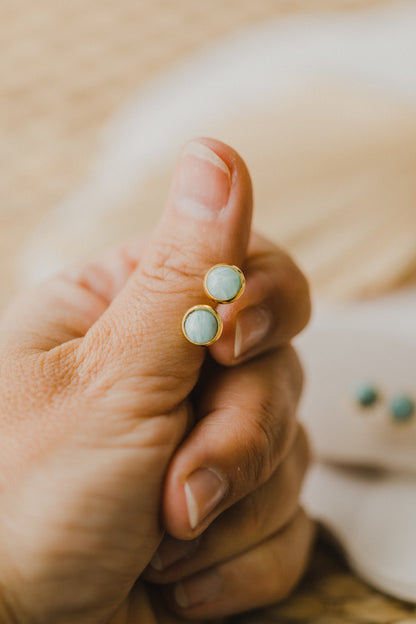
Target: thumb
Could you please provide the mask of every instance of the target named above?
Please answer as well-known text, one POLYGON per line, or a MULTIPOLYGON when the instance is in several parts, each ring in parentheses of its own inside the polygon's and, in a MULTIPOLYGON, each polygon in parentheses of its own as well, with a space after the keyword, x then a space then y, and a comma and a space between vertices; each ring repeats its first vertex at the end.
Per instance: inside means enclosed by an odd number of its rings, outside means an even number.
POLYGON ((139 393, 140 404, 145 406, 146 414, 166 413, 186 397, 194 386, 206 351, 188 342, 181 332, 181 321, 186 310, 195 305, 211 303, 203 291, 203 279, 206 272, 213 264, 222 263, 241 265, 245 258, 251 224, 252 196, 250 177, 242 159, 227 145, 211 139, 199 139, 184 145, 175 173, 166 209, 146 249, 139 265, 117 297, 87 333, 77 352, 78 367, 87 367, 86 374, 91 375, 91 371, 117 371, 117 377, 126 390, 126 379, 130 388, 139 393))

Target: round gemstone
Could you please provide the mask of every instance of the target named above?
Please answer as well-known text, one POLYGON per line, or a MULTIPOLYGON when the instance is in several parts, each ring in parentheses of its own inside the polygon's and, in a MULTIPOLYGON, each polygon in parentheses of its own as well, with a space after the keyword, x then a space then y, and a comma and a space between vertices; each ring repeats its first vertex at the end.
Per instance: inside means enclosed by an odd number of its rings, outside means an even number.
POLYGON ((206 288, 210 296, 217 301, 224 302, 230 301, 237 297, 242 288, 242 281, 240 273, 236 269, 231 266, 218 266, 211 269, 207 275, 206 282, 206 288))
POLYGON ((192 342, 199 345, 204 345, 211 342, 216 337, 219 328, 218 321, 213 310, 212 312, 205 308, 192 310, 184 321, 184 330, 186 335, 189 339, 192 342))
POLYGON ((405 396, 396 396, 392 401, 390 407, 392 416, 395 420, 400 421, 405 421, 409 419, 413 414, 415 410, 415 405, 413 401, 409 398, 405 396))
POLYGON ((377 391, 372 385, 368 384, 362 384, 356 388, 355 395, 357 400, 363 407, 367 407, 373 405, 377 401, 378 397, 377 391))

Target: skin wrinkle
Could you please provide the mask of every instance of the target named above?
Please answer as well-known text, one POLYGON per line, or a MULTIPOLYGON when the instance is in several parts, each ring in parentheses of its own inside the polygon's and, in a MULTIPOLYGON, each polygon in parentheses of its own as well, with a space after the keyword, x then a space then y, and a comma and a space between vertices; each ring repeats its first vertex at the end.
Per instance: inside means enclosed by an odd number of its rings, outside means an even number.
MULTIPOLYGON (((251 534, 261 534, 268 538, 274 533, 280 530, 290 522, 296 511, 298 500, 296 493, 300 490, 303 478, 306 472, 307 464, 303 457, 303 443, 299 441, 306 436, 300 427, 295 443, 290 452, 277 468, 270 479, 278 479, 278 484, 284 487, 276 488, 276 496, 281 496, 286 502, 289 496, 293 500, 292 507, 287 507, 285 511, 286 515, 280 521, 277 525, 271 524, 272 530, 266 531, 260 531, 265 523, 270 521, 270 515, 271 499, 266 495, 268 494, 266 484, 241 501, 240 506, 244 508, 247 503, 250 505, 257 502, 256 508, 261 525, 252 527, 251 534)), ((251 522, 251 509, 248 513, 239 511, 241 517, 246 518, 251 522)))
MULTIPOLYGON (((258 401, 254 399, 253 404, 261 407, 252 408, 253 417, 249 416, 246 407, 244 423, 241 419, 239 404, 240 397, 229 392, 226 397, 221 396, 222 406, 224 413, 224 427, 234 420, 239 423, 239 428, 243 427, 245 423, 254 423, 254 427, 261 433, 260 439, 254 431, 243 432, 241 435, 244 440, 249 440, 252 447, 248 447, 249 459, 243 472, 243 476, 252 473, 253 466, 258 466, 254 472, 256 481, 265 481, 274 467, 289 446, 292 436, 290 432, 292 428, 287 424, 292 422, 291 413, 291 407, 288 417, 276 419, 275 410, 275 399, 265 397, 260 389, 258 401), (268 458, 267 462, 259 464, 259 456, 262 462, 268 458), (235 420, 231 414, 236 413, 235 420), (261 442, 261 448, 259 448, 259 438, 261 442), (281 450, 277 452, 279 446, 281 450)), ((281 399, 284 393, 280 392, 277 396, 281 399)))
POLYGON ((112 281, 110 275, 98 265, 90 264, 83 271, 74 283, 89 292, 93 292, 96 297, 99 298, 106 307, 111 303, 112 297, 103 295, 103 291, 111 292, 112 288, 112 281), (104 285, 108 288, 97 288, 96 282, 100 283, 100 279, 105 281, 104 285))
MULTIPOLYGON (((114 356, 118 348, 127 338, 125 331, 121 326, 117 326, 111 317, 105 323, 103 318, 99 332, 97 332, 94 327, 87 334, 80 344, 76 352, 76 366, 78 373, 78 377, 88 379, 90 384, 93 384, 100 388, 102 383, 104 389, 106 388, 106 380, 113 379, 113 382, 107 381, 111 385, 116 382, 118 377, 122 377, 124 373, 120 368, 117 360, 114 356)), ((141 337, 144 330, 138 329, 139 335, 135 337, 135 342, 140 345, 141 337)), ((126 372, 129 368, 128 360, 124 364, 126 372)), ((137 349, 137 358, 140 358, 140 348, 137 349)), ((128 337, 131 343, 131 336, 128 337)))
POLYGON ((242 554, 240 566, 236 567, 233 559, 223 562, 216 570, 222 576, 227 592, 223 591, 214 602, 186 609, 179 609, 174 607, 177 613, 185 614, 186 618, 198 617, 203 613, 208 619, 215 614, 222 614, 232 612, 236 609, 245 610, 246 605, 252 601, 253 606, 263 606, 284 599, 297 583, 299 579, 299 569, 304 563, 304 558, 299 562, 292 557, 288 558, 300 542, 308 543, 307 552, 312 537, 311 524, 304 515, 303 511, 299 510, 294 519, 285 529, 274 534, 268 539, 260 543, 252 551, 242 554), (257 571, 259 564, 262 570, 273 569, 273 575, 262 575, 262 582, 259 587, 257 571), (241 596, 237 590, 243 578, 245 593, 241 596), (244 576, 240 575, 242 565, 244 570, 244 576), (232 605, 233 609, 227 609, 227 605, 232 605))
POLYGON ((153 245, 148 262, 141 263, 139 269, 140 275, 144 277, 146 286, 150 285, 155 280, 162 283, 168 290, 162 289, 161 293, 177 294, 175 290, 171 290, 173 284, 181 284, 184 278, 187 284, 190 277, 194 279, 199 290, 201 280, 200 265, 206 264, 205 255, 197 248, 190 250, 184 248, 180 241, 175 242, 172 236, 168 242, 158 240, 152 241, 153 245), (188 262, 187 255, 191 256, 188 262))
MULTIPOLYGON (((213 412, 209 412, 212 424, 207 423, 206 427, 212 427, 214 431, 222 424, 223 428, 227 429, 231 428, 234 432, 235 442, 236 447, 245 449, 243 453, 239 452, 239 469, 235 478, 245 489, 248 483, 265 483, 286 453, 291 437, 288 432, 292 427, 285 422, 292 422, 292 417, 284 420, 285 425, 279 430, 279 425, 282 421, 276 419, 274 401, 261 404, 259 412, 258 407, 250 409, 253 415, 245 408, 243 421, 241 417, 241 409, 231 400, 230 404, 225 403, 221 409, 213 412), (265 410, 267 410, 267 426, 264 421, 265 410), (230 427, 230 423, 238 423, 238 426, 234 425, 230 427), (242 456, 245 461, 240 461, 242 456)), ((231 494, 234 501, 236 494, 231 494)))
MULTIPOLYGON (((288 508, 286 517, 284 517, 277 527, 267 527, 268 516, 265 512, 265 503, 269 502, 268 499, 264 500, 260 497, 255 495, 247 497, 244 501, 244 512, 247 516, 247 526, 246 530, 248 539, 244 549, 241 550, 240 555, 250 551, 253 545, 249 540, 252 535, 256 534, 264 537, 257 545, 266 543, 274 536, 287 529, 299 513, 299 508, 297 498, 294 501, 293 509, 288 508), (248 511, 245 510, 248 506, 248 511)), ((221 560, 222 563, 228 560, 232 560, 234 555, 231 553, 229 557, 221 560)), ((301 483, 298 477, 297 482, 297 489, 299 490, 298 482, 301 483)))

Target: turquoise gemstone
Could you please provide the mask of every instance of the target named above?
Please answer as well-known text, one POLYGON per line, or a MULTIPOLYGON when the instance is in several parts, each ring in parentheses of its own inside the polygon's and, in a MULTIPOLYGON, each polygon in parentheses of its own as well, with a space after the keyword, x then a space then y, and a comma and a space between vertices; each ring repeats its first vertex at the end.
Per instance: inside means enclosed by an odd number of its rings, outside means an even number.
POLYGON ((196 309, 189 314, 186 319, 184 325, 184 330, 190 341, 196 344, 203 345, 212 341, 218 333, 218 322, 213 312, 206 309, 196 309))
POLYGON ((405 396, 396 396, 392 401, 390 405, 391 413, 393 418, 398 421, 405 421, 409 419, 413 414, 415 410, 415 405, 412 400, 405 396))
POLYGON ((362 384, 356 388, 355 395, 357 400, 363 407, 367 407, 373 405, 377 401, 378 397, 377 391, 374 387, 369 384, 362 384))
POLYGON ((240 273, 230 266, 218 266, 211 269, 207 276, 206 283, 206 287, 209 294, 215 300, 222 302, 226 302, 235 298, 241 290, 242 284, 240 273))

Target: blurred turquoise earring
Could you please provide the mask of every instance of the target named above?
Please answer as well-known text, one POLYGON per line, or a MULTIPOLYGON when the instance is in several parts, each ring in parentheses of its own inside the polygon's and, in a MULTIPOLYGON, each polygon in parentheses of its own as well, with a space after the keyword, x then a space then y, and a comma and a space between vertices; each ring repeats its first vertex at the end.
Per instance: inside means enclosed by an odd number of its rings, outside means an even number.
POLYGON ((414 401, 405 395, 397 395, 391 400, 390 405, 390 413, 392 417, 395 421, 401 422, 405 422, 412 418, 415 412, 415 405, 414 401))
POLYGON ((361 383, 356 387, 354 395, 357 402, 360 406, 365 407, 369 407, 373 405, 377 402, 379 398, 379 394, 375 386, 369 383, 361 383))

